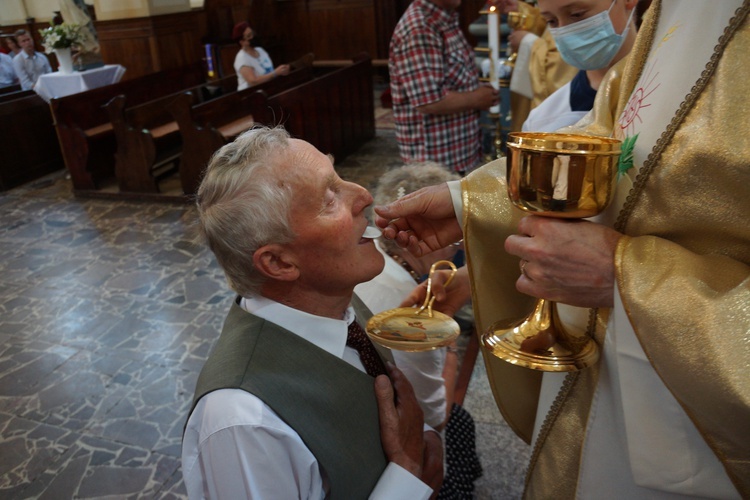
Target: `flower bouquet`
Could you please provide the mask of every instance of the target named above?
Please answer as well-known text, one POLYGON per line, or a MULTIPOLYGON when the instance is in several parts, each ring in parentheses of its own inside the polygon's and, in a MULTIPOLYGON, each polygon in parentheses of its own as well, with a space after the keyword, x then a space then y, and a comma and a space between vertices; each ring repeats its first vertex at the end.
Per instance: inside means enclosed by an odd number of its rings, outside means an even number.
POLYGON ((47 52, 54 51, 60 65, 60 71, 64 73, 72 73, 73 69, 72 64, 71 47, 77 48, 85 42, 85 38, 80 25, 76 24, 63 23, 56 25, 52 24, 50 27, 40 30, 43 46, 47 52))
POLYGON ((50 51, 58 49, 70 48, 84 43, 84 37, 82 33, 81 26, 77 24, 62 23, 57 25, 52 25, 48 28, 40 30, 42 41, 46 51, 50 51))

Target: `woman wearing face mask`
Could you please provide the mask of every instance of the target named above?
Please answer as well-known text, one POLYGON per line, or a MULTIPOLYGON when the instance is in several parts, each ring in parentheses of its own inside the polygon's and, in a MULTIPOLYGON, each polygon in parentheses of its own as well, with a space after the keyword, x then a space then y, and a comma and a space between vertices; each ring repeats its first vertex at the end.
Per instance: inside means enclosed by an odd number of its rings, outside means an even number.
POLYGON ((542 16, 547 20, 548 27, 563 60, 579 70, 573 80, 559 89, 532 111, 523 126, 524 131, 550 132, 575 123, 591 110, 599 85, 607 71, 630 52, 636 37, 634 14, 638 0, 591 0, 573 3, 568 0, 538 0, 542 16))

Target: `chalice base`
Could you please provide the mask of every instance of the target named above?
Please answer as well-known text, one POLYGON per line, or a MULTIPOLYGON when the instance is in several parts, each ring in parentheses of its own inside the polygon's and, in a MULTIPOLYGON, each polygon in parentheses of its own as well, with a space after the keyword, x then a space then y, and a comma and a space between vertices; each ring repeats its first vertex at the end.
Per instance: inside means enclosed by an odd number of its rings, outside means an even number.
POLYGON ((534 312, 523 320, 499 321, 492 325, 482 337, 483 344, 496 356, 512 364, 541 371, 554 372, 568 372, 582 370, 595 364, 599 357, 599 347, 588 335, 576 336, 567 333, 559 322, 554 303, 540 300, 534 312))

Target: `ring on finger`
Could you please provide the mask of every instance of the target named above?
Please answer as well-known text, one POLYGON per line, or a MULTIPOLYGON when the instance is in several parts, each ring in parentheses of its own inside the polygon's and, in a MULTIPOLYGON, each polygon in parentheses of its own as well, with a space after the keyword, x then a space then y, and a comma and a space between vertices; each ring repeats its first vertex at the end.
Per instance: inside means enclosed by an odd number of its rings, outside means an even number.
POLYGON ((525 268, 529 261, 522 259, 519 264, 521 273, 524 276, 528 279, 531 280, 525 269, 525 268))

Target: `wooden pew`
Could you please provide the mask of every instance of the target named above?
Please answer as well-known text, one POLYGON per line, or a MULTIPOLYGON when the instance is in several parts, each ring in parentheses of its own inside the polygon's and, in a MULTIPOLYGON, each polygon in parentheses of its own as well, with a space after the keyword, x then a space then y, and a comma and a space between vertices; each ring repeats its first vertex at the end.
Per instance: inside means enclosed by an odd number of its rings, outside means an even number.
POLYGON ((0 87, 0 95, 21 91, 21 87, 20 84, 12 84, 14 85, 9 85, 4 87, 0 87))
POLYGON ((40 97, 32 92, 21 97, 0 104, 0 123, 4 123, 3 132, 0 136, 0 191, 15 187, 62 168, 63 164, 61 153, 52 123, 49 105, 40 97))
POLYGON ((242 91, 231 93, 205 103, 197 103, 191 92, 185 92, 172 101, 169 109, 178 124, 183 144, 183 154, 179 169, 182 187, 186 194, 192 194, 197 190, 203 170, 213 153, 224 144, 231 141, 254 124, 254 119, 246 103, 247 98, 259 90, 271 95, 312 80, 314 72, 310 64, 298 68, 282 78, 277 78, 242 91))
MULTIPOLYGON (((175 168, 174 163, 178 161, 181 153, 181 143, 176 124, 169 115, 166 119, 162 116, 165 111, 163 105, 161 108, 150 105, 154 101, 125 110, 127 98, 121 94, 113 98, 105 107, 109 113, 117 144, 115 155, 115 174, 119 190, 125 192, 159 192, 158 181, 175 168)), ((165 98, 155 100, 160 104, 165 98)))
MULTIPOLYGON (((170 174, 176 172, 182 151, 182 143, 177 124, 166 107, 181 93, 173 93, 136 106, 128 107, 128 98, 122 94, 114 97, 104 106, 113 128, 117 146, 115 154, 115 175, 120 192, 159 193, 159 181, 170 174)), ((204 102, 216 97, 232 92, 236 86, 236 77, 229 77, 187 89, 197 102, 204 102)))
POLYGON ((271 126, 282 125, 294 136, 308 141, 321 151, 341 159, 355 151, 375 135, 372 72, 371 59, 365 54, 361 54, 349 64, 327 72, 307 83, 272 96, 259 92, 252 96, 247 106, 251 110, 256 122, 271 126))
POLYGON ((17 91, 1 94, 0 95, 0 103, 8 102, 17 99, 30 96, 36 93, 32 90, 17 90, 17 91))
POLYGON ((204 71, 201 62, 193 65, 151 74, 84 92, 50 100, 50 105, 61 150, 73 184, 74 192, 80 192, 100 188, 106 181, 114 176, 114 155, 116 144, 112 126, 107 113, 103 106, 114 97, 121 94, 126 96, 129 106, 135 106, 179 91, 183 89, 194 87, 205 82, 204 71))

